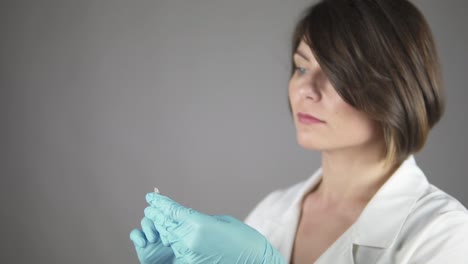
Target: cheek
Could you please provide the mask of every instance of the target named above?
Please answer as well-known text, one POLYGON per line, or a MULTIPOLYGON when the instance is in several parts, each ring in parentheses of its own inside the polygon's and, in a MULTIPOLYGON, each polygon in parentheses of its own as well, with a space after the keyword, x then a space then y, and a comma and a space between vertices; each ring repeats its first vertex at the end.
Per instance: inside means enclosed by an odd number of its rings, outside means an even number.
POLYGON ((294 89, 295 85, 296 85, 292 79, 291 78, 288 84, 288 90, 289 100, 291 101, 295 101, 296 97, 296 93, 294 92, 298 89, 294 89))
POLYGON ((370 119, 363 113, 357 110, 351 106, 343 102, 343 103, 339 105, 334 108, 332 122, 333 134, 342 140, 356 143, 356 144, 365 142, 373 139, 376 134, 377 130, 376 122, 370 119))

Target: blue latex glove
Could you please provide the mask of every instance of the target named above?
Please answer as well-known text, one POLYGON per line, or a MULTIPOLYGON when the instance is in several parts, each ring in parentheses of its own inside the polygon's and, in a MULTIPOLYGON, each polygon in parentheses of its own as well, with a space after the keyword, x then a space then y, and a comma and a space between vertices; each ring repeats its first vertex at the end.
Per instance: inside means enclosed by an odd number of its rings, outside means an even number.
POLYGON ((266 238, 254 229, 240 221, 230 216, 210 216, 185 207, 162 195, 154 193, 148 193, 146 198, 151 207, 145 208, 145 216, 153 220, 155 228, 159 232, 163 244, 170 245, 177 259, 183 263, 198 264, 214 263, 221 264, 286 264, 285 260, 275 248, 268 242, 266 238))
POLYGON ((142 230, 136 229, 132 230, 130 234, 130 239, 133 241, 138 258, 141 264, 175 263, 175 257, 173 252, 171 248, 162 244, 159 234, 156 229, 151 219, 144 217, 141 221, 142 230))

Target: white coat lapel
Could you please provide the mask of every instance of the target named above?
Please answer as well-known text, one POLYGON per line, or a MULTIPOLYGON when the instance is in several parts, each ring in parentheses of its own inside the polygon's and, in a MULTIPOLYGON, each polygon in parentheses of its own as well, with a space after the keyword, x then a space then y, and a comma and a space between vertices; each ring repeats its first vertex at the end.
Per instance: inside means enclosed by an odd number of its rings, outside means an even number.
POLYGON ((355 264, 353 254, 353 243, 352 243, 354 236, 354 226, 351 226, 348 230, 333 243, 317 260, 314 264, 331 264, 329 263, 338 264, 355 264))
POLYGON ((393 244, 414 204, 418 198, 422 195, 429 185, 425 176, 416 163, 412 154, 395 172, 392 176, 379 190, 364 209, 357 221, 317 260, 316 264, 373 264, 384 251, 393 244))
POLYGON ((372 247, 383 248, 387 248, 391 246, 400 232, 414 204, 429 186, 426 177, 416 164, 413 156, 410 156, 397 170, 378 191, 364 209, 355 224, 356 228, 356 236, 353 242, 358 245, 372 247))

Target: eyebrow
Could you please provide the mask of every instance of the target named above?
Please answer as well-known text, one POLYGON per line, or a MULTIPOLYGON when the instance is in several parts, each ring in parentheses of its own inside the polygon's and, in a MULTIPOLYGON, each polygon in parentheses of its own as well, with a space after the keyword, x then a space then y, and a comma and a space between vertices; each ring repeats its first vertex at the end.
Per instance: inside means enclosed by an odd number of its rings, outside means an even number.
POLYGON ((307 61, 310 62, 309 58, 301 51, 300 50, 296 50, 295 54, 296 54, 303 58, 307 61))

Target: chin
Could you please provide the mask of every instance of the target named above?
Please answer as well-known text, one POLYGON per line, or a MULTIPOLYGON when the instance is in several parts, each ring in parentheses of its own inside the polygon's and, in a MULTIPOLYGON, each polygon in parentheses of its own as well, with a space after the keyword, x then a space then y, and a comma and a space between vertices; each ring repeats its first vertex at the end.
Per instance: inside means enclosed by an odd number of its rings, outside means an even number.
POLYGON ((319 140, 312 139, 308 138, 307 140, 299 138, 297 140, 298 145, 305 149, 309 150, 320 151, 326 150, 327 148, 324 144, 323 146, 323 142, 319 142, 319 140))

